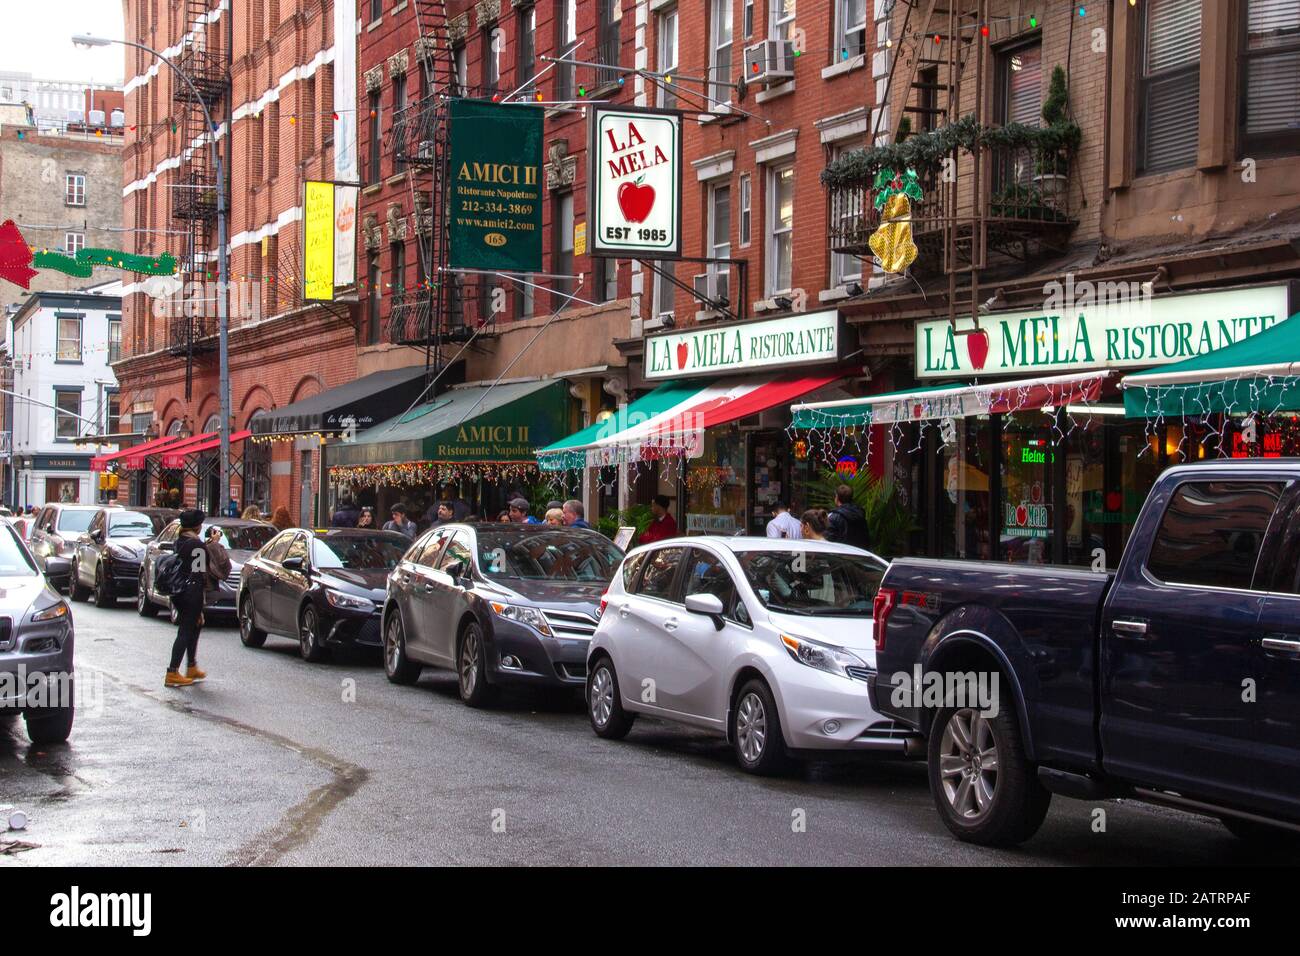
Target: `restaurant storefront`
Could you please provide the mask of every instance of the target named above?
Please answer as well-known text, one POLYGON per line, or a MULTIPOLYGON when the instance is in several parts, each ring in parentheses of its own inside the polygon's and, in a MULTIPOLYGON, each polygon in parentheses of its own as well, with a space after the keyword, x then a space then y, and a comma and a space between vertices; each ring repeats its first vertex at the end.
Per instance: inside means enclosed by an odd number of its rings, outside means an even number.
POLYGON ((672 498, 672 512, 683 534, 763 534, 776 500, 806 504, 809 483, 821 468, 808 454, 807 442, 790 442, 790 403, 796 399, 830 401, 847 398, 846 380, 861 374, 861 364, 850 360, 856 353, 856 338, 834 310, 704 326, 645 336, 641 381, 653 390, 619 409, 614 416, 537 452, 541 469, 571 484, 584 469, 614 470, 626 490, 624 499, 633 503, 660 492, 672 498))
POLYGON ((1143 407, 1126 384, 1144 378, 1143 372, 1191 360, 1214 366, 1215 358, 1279 327, 1296 308, 1288 284, 1279 284, 1121 301, 1089 301, 1050 312, 1012 312, 981 316, 978 330, 971 319, 923 319, 915 325, 915 386, 885 395, 845 402, 795 404, 795 434, 811 441, 816 457, 826 458, 827 448, 872 431, 883 437, 885 469, 911 504, 915 525, 910 553, 960 558, 1109 567, 1122 550, 1151 485, 1169 464, 1224 455, 1239 457, 1300 452, 1298 424, 1291 412, 1247 400, 1218 407, 1191 392, 1143 407))

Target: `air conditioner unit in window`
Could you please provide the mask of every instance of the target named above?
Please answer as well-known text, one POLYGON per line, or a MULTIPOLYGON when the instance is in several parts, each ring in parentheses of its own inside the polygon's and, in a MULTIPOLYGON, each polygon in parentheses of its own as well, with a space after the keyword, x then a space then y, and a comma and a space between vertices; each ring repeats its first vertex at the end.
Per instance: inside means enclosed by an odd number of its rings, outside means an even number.
POLYGON ((788 41, 766 40, 744 48, 744 78, 746 83, 757 83, 767 86, 792 79, 794 66, 793 44, 788 41))
POLYGON ((725 272, 697 274, 693 278, 693 286, 695 299, 703 304, 710 302, 724 306, 729 305, 728 296, 728 285, 729 273, 725 272))

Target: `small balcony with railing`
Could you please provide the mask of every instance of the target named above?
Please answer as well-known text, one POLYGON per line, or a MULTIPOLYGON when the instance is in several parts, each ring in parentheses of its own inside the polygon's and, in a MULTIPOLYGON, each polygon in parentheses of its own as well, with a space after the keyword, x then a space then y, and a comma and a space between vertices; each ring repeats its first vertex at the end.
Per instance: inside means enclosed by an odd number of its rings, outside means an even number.
POLYGON ((900 189, 905 178, 915 185, 905 209, 917 255, 910 270, 920 273, 944 273, 991 265, 991 256, 1022 262, 1063 252, 1078 218, 1069 178, 1079 143, 1079 128, 1070 122, 1039 128, 1018 124, 982 127, 969 118, 931 132, 913 135, 900 143, 856 151, 839 158, 824 170, 822 180, 828 193, 831 250, 868 258, 875 254, 870 241, 881 227, 899 219, 899 207, 878 200, 900 189))
POLYGON ((217 346, 218 319, 214 316, 190 315, 173 315, 168 322, 168 352, 173 355, 182 355, 213 351, 217 346))
POLYGON ((391 135, 391 153, 400 162, 419 168, 432 167, 437 159, 439 142, 445 142, 445 107, 440 107, 435 97, 427 97, 411 103, 395 114, 391 135))

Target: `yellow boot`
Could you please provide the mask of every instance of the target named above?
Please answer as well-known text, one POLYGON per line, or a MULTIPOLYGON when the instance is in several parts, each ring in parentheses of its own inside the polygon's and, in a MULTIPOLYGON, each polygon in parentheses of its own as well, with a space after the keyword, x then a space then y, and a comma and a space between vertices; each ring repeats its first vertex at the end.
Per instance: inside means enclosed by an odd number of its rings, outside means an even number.
POLYGON ((177 671, 169 671, 166 673, 165 682, 165 687, 184 687, 192 685, 195 682, 190 678, 182 675, 177 671))
POLYGON ((196 682, 204 680, 207 674, 195 665, 190 665, 184 676, 192 682, 196 682))

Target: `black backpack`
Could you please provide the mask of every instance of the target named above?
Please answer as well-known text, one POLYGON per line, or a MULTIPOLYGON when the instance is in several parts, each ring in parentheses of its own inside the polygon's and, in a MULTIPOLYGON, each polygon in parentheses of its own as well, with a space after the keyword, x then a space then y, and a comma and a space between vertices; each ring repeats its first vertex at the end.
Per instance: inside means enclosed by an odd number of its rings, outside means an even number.
POLYGON ((188 589, 189 581, 188 571, 184 566, 179 554, 173 552, 161 555, 155 570, 155 589, 161 596, 174 597, 183 593, 188 589))

